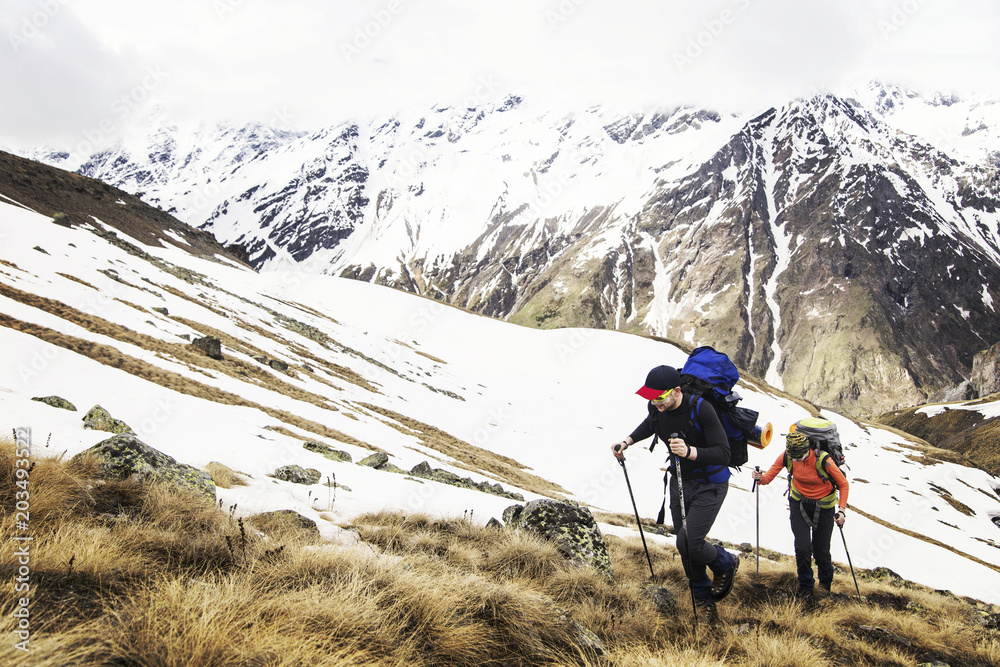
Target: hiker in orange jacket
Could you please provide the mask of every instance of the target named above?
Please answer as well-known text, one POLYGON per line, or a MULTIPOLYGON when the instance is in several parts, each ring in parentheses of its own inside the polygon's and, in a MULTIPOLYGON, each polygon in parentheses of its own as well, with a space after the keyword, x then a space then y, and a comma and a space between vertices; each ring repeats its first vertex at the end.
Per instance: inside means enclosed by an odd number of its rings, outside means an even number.
POLYGON ((816 560, 819 588, 829 593, 834 573, 830 550, 831 538, 834 524, 842 527, 845 521, 849 484, 843 473, 826 453, 813 450, 807 437, 803 433, 793 432, 786 435, 786 448, 766 473, 756 470, 752 472, 752 478, 762 485, 770 483, 783 469, 791 471, 789 498, 789 511, 791 527, 793 533, 799 585, 798 596, 809 599, 813 593, 815 581, 813 577, 812 558, 816 560))

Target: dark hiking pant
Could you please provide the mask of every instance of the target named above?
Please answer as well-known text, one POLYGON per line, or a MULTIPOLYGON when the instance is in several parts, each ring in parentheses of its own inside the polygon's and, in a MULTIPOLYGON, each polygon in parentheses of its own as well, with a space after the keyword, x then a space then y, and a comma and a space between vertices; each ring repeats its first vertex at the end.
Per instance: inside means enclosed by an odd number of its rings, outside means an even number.
POLYGON ((734 557, 720 546, 707 542, 706 538, 720 510, 729 488, 728 483, 705 483, 684 479, 684 495, 686 514, 686 532, 682 527, 681 509, 676 475, 670 475, 670 507, 677 545, 683 565, 696 599, 701 600, 711 600, 712 579, 707 575, 706 567, 716 574, 728 571, 734 564, 734 557))
POLYGON ((796 558, 798 578, 800 589, 812 589, 815 583, 812 567, 812 559, 815 558, 819 583, 828 589, 833 579, 834 572, 831 555, 831 537, 833 533, 835 508, 819 508, 817 513, 817 502, 803 498, 801 501, 789 499, 790 522, 794 538, 794 549, 796 558))

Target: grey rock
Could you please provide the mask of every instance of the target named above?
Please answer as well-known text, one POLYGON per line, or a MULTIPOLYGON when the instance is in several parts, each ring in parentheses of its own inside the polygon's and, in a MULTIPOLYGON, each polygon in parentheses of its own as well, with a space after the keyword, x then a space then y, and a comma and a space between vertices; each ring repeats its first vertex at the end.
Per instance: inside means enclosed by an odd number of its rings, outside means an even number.
POLYGON ((76 412, 78 410, 72 403, 58 396, 47 396, 43 397, 35 397, 30 400, 41 402, 55 408, 63 409, 76 412))
POLYGON ((285 465, 276 469, 273 476, 277 479, 298 484, 311 485, 316 484, 321 480, 321 475, 320 471, 312 468, 305 469, 297 465, 285 465))
POLYGON ((99 405, 95 405, 84 415, 83 420, 85 429, 104 431, 112 433, 135 435, 134 431, 123 421, 113 418, 108 411, 99 405))
POLYGON ((513 505, 506 507, 502 514, 502 519, 505 525, 512 526, 517 522, 524 508, 522 505, 513 505))

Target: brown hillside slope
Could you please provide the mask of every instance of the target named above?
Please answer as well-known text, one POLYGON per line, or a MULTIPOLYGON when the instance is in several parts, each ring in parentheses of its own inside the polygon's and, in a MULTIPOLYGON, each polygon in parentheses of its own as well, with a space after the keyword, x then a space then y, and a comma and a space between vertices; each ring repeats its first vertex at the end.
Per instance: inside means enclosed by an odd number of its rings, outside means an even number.
MULTIPOLYGON (((944 411, 932 416, 917 412, 929 406, 919 406, 882 414, 874 420, 878 423, 893 427, 924 440, 935 446, 954 451, 965 456, 971 464, 996 476, 1000 476, 1000 417, 984 418, 981 413, 971 410, 944 407, 944 411)), ((973 403, 963 403, 963 405, 1000 401, 1000 394, 993 394, 973 403)))
POLYGON ((93 218, 144 244, 155 246, 173 245, 198 256, 212 258, 218 255, 249 266, 244 253, 238 248, 224 248, 210 233, 193 228, 136 197, 100 181, 0 151, 0 202, 13 203, 53 218, 60 224, 71 226, 93 224, 93 218))

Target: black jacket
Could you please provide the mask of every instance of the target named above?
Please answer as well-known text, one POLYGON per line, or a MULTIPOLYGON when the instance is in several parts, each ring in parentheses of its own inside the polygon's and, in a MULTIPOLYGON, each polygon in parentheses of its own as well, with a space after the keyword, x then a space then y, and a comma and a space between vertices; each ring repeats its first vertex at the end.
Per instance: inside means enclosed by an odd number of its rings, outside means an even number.
POLYGON ((694 478, 705 476, 708 469, 715 470, 727 467, 730 460, 730 448, 726 433, 713 406, 707 401, 694 399, 696 404, 692 404, 692 396, 685 393, 680 406, 674 410, 660 412, 651 402, 647 405, 649 414, 630 435, 634 444, 655 434, 666 443, 672 433, 681 434, 687 444, 698 449, 696 461, 681 458, 682 474, 692 473, 694 478), (697 425, 692 422, 692 415, 697 425))

